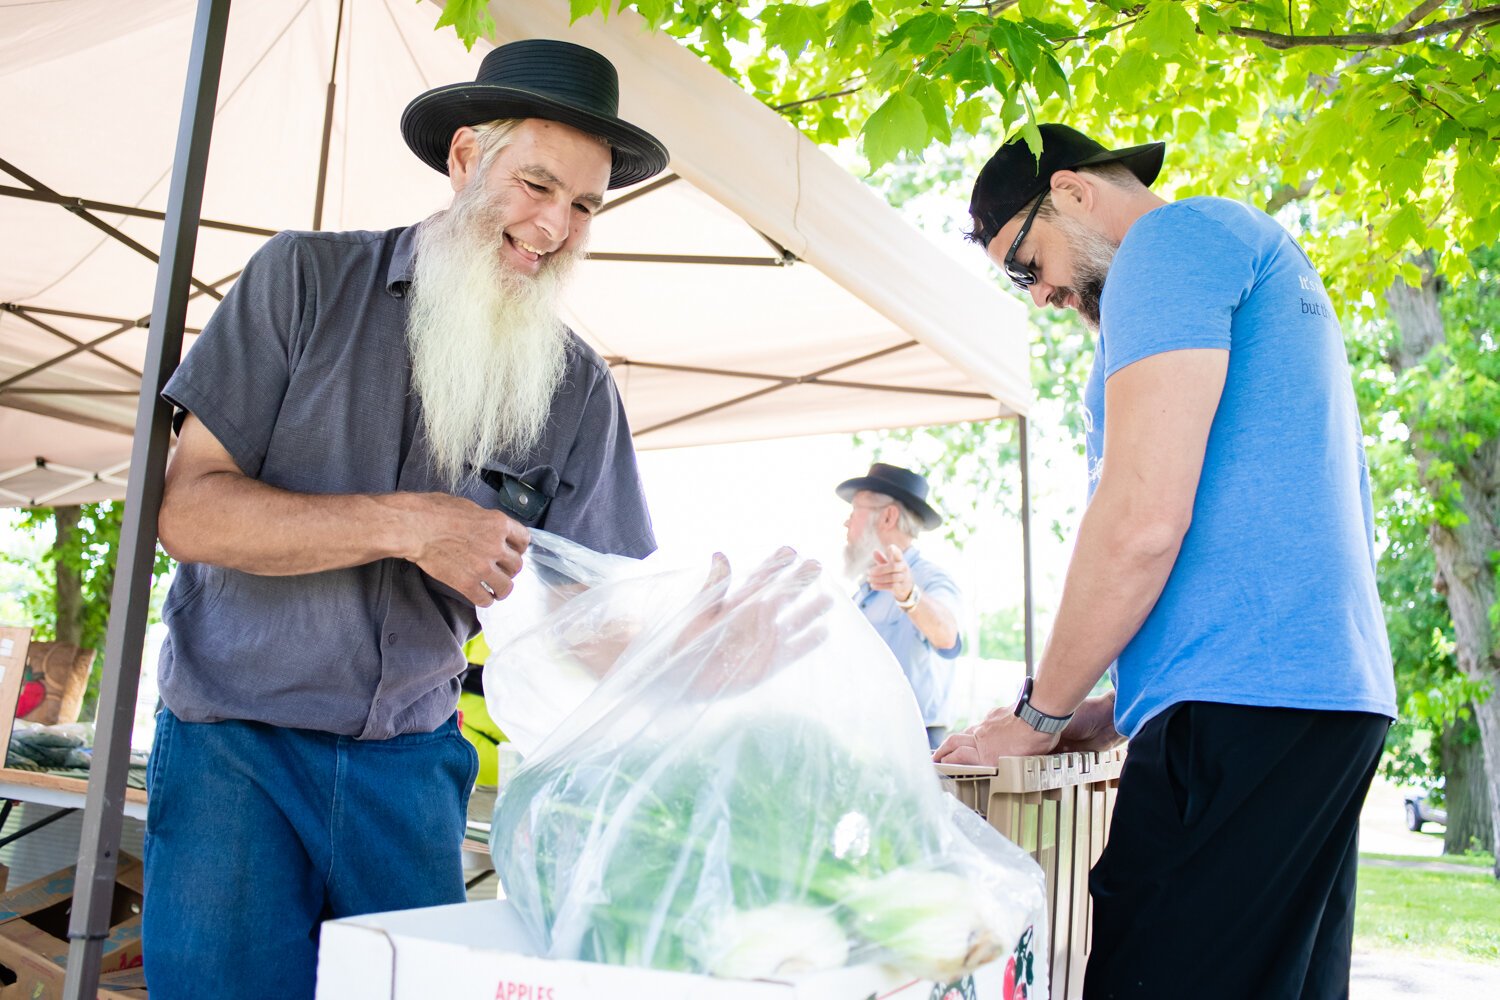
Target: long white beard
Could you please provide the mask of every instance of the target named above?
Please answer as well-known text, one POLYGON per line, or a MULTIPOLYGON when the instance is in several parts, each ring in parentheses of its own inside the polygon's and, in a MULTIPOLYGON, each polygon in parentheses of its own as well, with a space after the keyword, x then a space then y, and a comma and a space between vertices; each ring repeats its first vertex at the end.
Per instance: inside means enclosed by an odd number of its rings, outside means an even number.
POLYGON ((497 453, 521 455, 537 444, 549 415, 552 398, 565 371, 568 333, 558 317, 559 295, 582 250, 555 253, 533 277, 516 272, 502 264, 504 202, 485 202, 480 178, 460 192, 452 208, 429 219, 418 232, 407 327, 415 389, 421 401, 426 442, 437 474, 456 492, 477 473, 477 468, 497 453))
POLYGON ((846 543, 844 554, 844 564, 845 576, 856 583, 862 582, 868 573, 874 554, 881 546, 874 524, 867 519, 864 529, 861 535, 853 541, 846 543))

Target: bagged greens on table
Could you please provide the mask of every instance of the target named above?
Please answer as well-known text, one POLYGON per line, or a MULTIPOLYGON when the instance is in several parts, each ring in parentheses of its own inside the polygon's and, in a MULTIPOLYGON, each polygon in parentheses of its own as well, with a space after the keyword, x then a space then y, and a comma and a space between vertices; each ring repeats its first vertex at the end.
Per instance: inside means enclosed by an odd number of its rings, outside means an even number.
POLYGON ((865 962, 883 962, 915 976, 951 982, 987 962, 1009 955, 1032 970, 1031 995, 1046 995, 1044 882, 1036 863, 939 788, 914 697, 889 649, 849 601, 817 568, 783 549, 735 586, 726 562, 716 556, 706 585, 701 571, 655 571, 653 565, 595 553, 536 531, 515 596, 481 613, 493 654, 484 674, 489 710, 526 757, 496 802, 490 847, 507 896, 550 956, 748 978, 777 978, 865 962))

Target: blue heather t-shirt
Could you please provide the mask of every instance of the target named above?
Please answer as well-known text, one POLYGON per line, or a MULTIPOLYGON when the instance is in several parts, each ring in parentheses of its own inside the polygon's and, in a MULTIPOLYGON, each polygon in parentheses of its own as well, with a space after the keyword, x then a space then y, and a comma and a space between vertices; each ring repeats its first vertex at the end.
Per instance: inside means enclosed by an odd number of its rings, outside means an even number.
POLYGON ((1221 348, 1230 352, 1225 387, 1211 427, 1189 531, 1159 600, 1111 669, 1117 691, 1116 728, 1128 736, 1172 704, 1189 701, 1396 714, 1393 668, 1375 578, 1372 505, 1362 437, 1340 325, 1318 274, 1296 242, 1269 215, 1228 199, 1195 197, 1160 207, 1137 220, 1121 243, 1103 291, 1096 354, 1085 394, 1090 497, 1104 466, 1105 384, 1117 371, 1152 355, 1180 349, 1221 348))

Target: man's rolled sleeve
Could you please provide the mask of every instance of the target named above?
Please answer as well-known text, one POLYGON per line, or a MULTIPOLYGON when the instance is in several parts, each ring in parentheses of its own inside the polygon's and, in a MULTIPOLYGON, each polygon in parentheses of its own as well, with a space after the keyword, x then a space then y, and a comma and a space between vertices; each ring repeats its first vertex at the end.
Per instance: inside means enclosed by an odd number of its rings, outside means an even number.
POLYGON ((289 383, 293 345, 298 336, 305 310, 306 286, 301 274, 295 236, 284 233, 271 238, 252 258, 164 389, 162 397, 179 409, 174 425, 179 429, 186 412, 191 412, 215 436, 246 475, 256 478, 262 466, 289 383))

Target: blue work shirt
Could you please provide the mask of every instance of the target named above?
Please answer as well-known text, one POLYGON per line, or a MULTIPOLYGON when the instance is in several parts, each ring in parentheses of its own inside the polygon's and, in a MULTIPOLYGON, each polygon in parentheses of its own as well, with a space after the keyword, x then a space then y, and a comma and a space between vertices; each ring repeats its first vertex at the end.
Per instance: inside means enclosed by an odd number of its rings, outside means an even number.
POLYGON ((1215 348, 1228 350, 1228 372, 1208 438, 1189 529, 1159 600, 1114 664, 1117 728, 1128 736, 1172 704, 1193 700, 1243 705, 1396 714, 1393 669, 1375 577, 1373 515, 1362 433, 1340 326, 1317 271, 1291 236, 1266 214, 1228 199, 1195 197, 1154 209, 1131 226, 1108 273, 1101 304, 1101 330, 1085 395, 1090 496, 1105 466, 1106 382, 1119 371, 1151 355, 1183 349, 1215 348))
MULTIPOLYGON (((376 494, 449 491, 431 467, 412 381, 406 333, 407 292, 413 273, 416 226, 384 232, 280 233, 253 256, 162 393, 181 411, 191 411, 219 441, 246 475, 279 489, 308 494, 376 494)), ((162 610, 169 632, 159 660, 161 698, 178 718, 192 723, 236 719, 372 739, 433 730, 454 712, 465 662, 460 646, 479 630, 473 604, 405 560, 391 558, 343 569, 295 576, 260 576, 208 564, 182 564, 162 610)), ((565 372, 539 443, 527 454, 495 455, 485 469, 512 475, 551 499, 542 518, 532 523, 599 551, 645 557, 655 544, 622 403, 607 366, 582 340, 570 334, 565 372)), ((499 491, 480 479, 461 494, 489 509, 499 509, 499 491)))
MULTIPOLYGON (((952 660, 962 654, 962 636, 950 649, 937 649, 898 606, 892 592, 874 590, 865 581, 855 595, 857 605, 894 654, 913 689, 926 726, 946 725, 950 720, 950 696, 953 678, 952 660)), ((903 554, 914 581, 923 591, 922 601, 934 600, 944 605, 957 619, 961 608, 961 595, 955 584, 942 569, 922 557, 915 547, 908 547, 903 554)))

